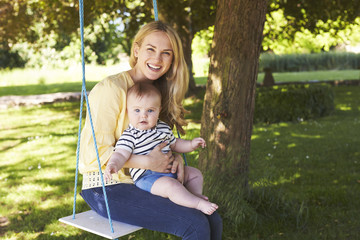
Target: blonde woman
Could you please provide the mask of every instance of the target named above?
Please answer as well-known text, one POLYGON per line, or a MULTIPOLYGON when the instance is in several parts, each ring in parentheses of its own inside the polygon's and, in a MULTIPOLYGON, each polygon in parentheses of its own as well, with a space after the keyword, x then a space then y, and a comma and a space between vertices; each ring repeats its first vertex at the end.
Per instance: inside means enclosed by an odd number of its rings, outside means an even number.
MULTIPOLYGON (((182 132, 185 121, 183 117, 185 111, 181 103, 187 90, 188 82, 188 70, 184 58, 180 39, 176 32, 167 24, 157 21, 143 26, 136 35, 132 46, 130 60, 130 70, 106 78, 97 84, 90 93, 89 100, 102 170, 104 172, 117 140, 128 126, 129 122, 126 110, 126 98, 127 90, 136 83, 152 83, 161 91, 162 98, 160 119, 168 124, 171 128, 175 126, 182 132)), ((216 211, 211 215, 207 215, 198 210, 177 205, 168 199, 153 195, 134 186, 130 177, 121 170, 106 185, 108 201, 112 219, 154 230, 173 234, 186 239, 221 239, 222 229, 222 220, 216 211)), ((107 213, 99 173, 89 119, 87 118, 81 135, 80 158, 80 172, 83 176, 83 183, 81 195, 91 208, 102 216, 107 217, 107 213)), ((139 168, 166 173, 176 173, 179 181, 183 183, 184 169, 182 158, 178 155, 173 155, 171 151, 165 154, 161 150, 167 143, 163 143, 154 148, 148 155, 132 155, 125 164, 124 168, 139 168)))

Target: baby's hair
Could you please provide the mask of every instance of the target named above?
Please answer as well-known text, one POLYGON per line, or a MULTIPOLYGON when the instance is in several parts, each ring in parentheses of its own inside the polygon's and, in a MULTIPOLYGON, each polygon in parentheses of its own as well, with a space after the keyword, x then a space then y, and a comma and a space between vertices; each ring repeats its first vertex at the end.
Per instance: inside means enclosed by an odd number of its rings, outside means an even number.
POLYGON ((133 94, 138 98, 140 98, 140 99, 145 96, 152 96, 154 95, 159 97, 161 101, 161 94, 159 90, 152 84, 148 83, 137 83, 132 86, 132 87, 128 89, 127 96, 128 97, 133 94))

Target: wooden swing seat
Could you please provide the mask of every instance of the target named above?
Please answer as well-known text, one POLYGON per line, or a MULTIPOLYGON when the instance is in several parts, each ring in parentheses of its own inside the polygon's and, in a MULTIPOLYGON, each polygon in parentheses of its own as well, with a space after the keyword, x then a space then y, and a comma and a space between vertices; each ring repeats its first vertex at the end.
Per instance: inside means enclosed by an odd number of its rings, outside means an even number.
POLYGON ((111 232, 108 219, 101 216, 94 211, 90 210, 82 213, 75 214, 75 220, 72 215, 65 217, 59 219, 60 222, 76 227, 81 229, 101 236, 110 239, 115 239, 119 237, 123 236, 142 229, 142 227, 135 226, 120 222, 116 221, 112 221, 113 225, 114 233, 111 232))

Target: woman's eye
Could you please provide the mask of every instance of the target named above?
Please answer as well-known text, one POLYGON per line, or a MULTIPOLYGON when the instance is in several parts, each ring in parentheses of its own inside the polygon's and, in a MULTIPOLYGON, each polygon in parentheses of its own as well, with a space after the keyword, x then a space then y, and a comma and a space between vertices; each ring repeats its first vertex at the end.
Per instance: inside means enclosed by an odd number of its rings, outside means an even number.
POLYGON ((169 52, 164 52, 163 54, 170 56, 171 56, 171 53, 169 52))
POLYGON ((152 48, 147 48, 148 51, 154 51, 154 49, 152 48))

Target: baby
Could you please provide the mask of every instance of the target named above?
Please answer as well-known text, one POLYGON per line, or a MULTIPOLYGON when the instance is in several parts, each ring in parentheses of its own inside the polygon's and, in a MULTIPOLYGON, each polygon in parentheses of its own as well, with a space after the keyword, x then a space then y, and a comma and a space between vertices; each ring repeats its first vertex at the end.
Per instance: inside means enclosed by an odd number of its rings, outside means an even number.
MULTIPOLYGON (((165 141, 169 144, 161 150, 165 153, 170 151, 181 153, 190 152, 201 146, 203 148, 207 145, 202 138, 195 138, 191 140, 176 139, 168 125, 164 122, 159 120, 159 116, 161 108, 161 94, 159 90, 151 84, 143 83, 137 83, 127 91, 127 112, 130 124, 117 142, 114 151, 107 164, 105 171, 105 179, 108 181, 113 178, 111 174, 120 170, 132 154, 146 155, 154 148, 165 141)), ((130 169, 130 174, 136 186, 155 195, 167 198, 179 205, 200 210, 206 214, 210 215, 219 207, 214 203, 209 202, 207 197, 202 195, 203 179, 201 172, 196 168, 185 166, 184 184, 178 182, 176 174, 155 172, 150 170, 142 169, 130 169)))

